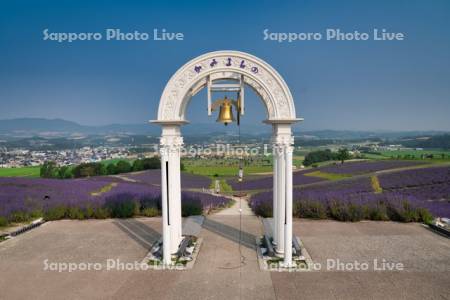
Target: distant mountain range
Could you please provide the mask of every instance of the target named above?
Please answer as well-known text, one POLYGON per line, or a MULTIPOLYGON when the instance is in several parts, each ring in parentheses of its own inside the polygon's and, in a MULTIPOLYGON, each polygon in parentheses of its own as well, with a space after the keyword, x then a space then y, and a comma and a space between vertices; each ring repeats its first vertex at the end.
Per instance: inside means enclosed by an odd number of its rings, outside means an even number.
POLYGON ((12 119, 0 120, 0 134, 23 136, 37 135, 50 136, 60 136, 78 134, 110 134, 114 133, 147 134, 155 133, 159 132, 158 128, 149 124, 113 124, 101 126, 93 126, 81 125, 75 122, 59 119, 27 118, 19 118, 17 119, 12 119))
MULTIPOLYGON (((0 120, 0 135, 12 137, 29 137, 34 136, 55 137, 59 137, 79 135, 103 135, 118 134, 141 135, 159 135, 161 131, 159 126, 146 123, 134 124, 114 124, 98 126, 94 126, 82 125, 75 122, 59 119, 29 118, 18 118, 16 119, 10 119, 0 120)), ((303 139, 340 139, 345 140, 352 139, 379 138, 396 139, 402 137, 429 136, 445 133, 441 131, 394 131, 390 132, 382 131, 366 131, 332 130, 302 131, 300 126, 299 128, 294 128, 295 135, 303 139)), ((215 133, 235 135, 237 132, 235 123, 226 127, 218 123, 209 123, 207 124, 189 124, 182 127, 183 134, 187 136, 192 135, 211 135, 215 133)), ((269 135, 271 130, 270 126, 264 126, 257 124, 243 124, 241 127, 241 133, 248 135, 269 135)))
MULTIPOLYGON (((0 135, 20 137, 42 136, 47 137, 55 137, 70 136, 79 134, 84 135, 100 135, 119 134, 142 135, 158 135, 162 132, 160 126, 148 123, 132 124, 113 124, 97 126, 82 125, 78 123, 61 119, 27 118, 18 118, 16 119, 8 119, 0 120, 0 135)), ((200 135, 216 133, 224 133, 237 132, 235 124, 231 124, 227 127, 218 123, 206 124, 188 124, 182 127, 183 134, 188 135, 200 135), (226 128, 235 130, 228 130, 226 128)), ((250 134, 270 133, 270 126, 245 125, 245 129, 241 129, 243 133, 250 134)))

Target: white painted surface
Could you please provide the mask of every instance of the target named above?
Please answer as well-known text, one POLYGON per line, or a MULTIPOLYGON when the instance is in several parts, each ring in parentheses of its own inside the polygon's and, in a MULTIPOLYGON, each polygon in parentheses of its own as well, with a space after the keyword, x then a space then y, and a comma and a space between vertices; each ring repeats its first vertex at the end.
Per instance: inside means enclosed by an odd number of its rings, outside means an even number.
POLYGON ((292 146, 294 142, 291 132, 291 124, 303 120, 296 117, 294 102, 290 91, 283 79, 271 66, 262 60, 250 54, 236 51, 218 51, 202 55, 190 61, 183 66, 171 77, 164 90, 161 97, 158 112, 158 119, 151 122, 162 125, 161 148, 162 180, 164 263, 170 263, 170 253, 175 253, 181 240, 181 193, 180 170, 180 153, 183 140, 180 134, 180 125, 187 123, 185 116, 186 109, 192 97, 202 89, 210 85, 212 80, 224 79, 241 81, 252 88, 260 97, 267 110, 267 124, 271 124, 273 128, 272 143, 274 154, 274 200, 273 204, 274 214, 274 236, 276 244, 276 251, 282 255, 287 248, 287 256, 292 255, 291 247, 292 243, 292 146), (165 169, 165 162, 169 161, 169 187, 166 186, 165 169), (167 205, 167 191, 169 195, 169 209, 167 205), (166 222, 170 216, 170 225, 166 222), (285 218, 286 211, 289 215, 285 218))

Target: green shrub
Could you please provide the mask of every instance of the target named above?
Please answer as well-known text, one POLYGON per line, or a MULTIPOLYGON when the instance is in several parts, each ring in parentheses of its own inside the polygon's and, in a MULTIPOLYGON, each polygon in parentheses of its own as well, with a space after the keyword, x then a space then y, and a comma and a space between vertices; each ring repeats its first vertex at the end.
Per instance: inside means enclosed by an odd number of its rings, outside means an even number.
POLYGON ((69 207, 67 211, 67 217, 70 219, 76 219, 81 220, 85 218, 83 211, 79 208, 75 207, 69 207))
POLYGON ((111 217, 116 218, 129 218, 136 214, 136 212, 139 212, 139 206, 133 198, 133 195, 125 193, 123 194, 119 194, 112 197, 106 200, 106 208, 111 212, 111 217))
POLYGON ((121 160, 116 163, 116 170, 118 174, 123 173, 127 173, 132 171, 132 166, 128 161, 124 160, 121 160))
POLYGON ((347 205, 348 215, 349 221, 354 222, 359 221, 365 218, 364 207, 360 205, 350 204, 347 205))
POLYGON ((331 217, 337 220, 343 221, 347 221, 348 219, 348 218, 347 214, 341 203, 337 201, 334 201, 329 204, 329 212, 331 217))
POLYGON ((397 210, 397 216, 398 216, 400 221, 405 222, 411 222, 415 220, 416 220, 416 214, 414 210, 412 210, 410 205, 409 202, 405 201, 404 201, 401 208, 397 210))
POLYGON ((87 219, 94 218, 95 211, 94 210, 92 206, 89 205, 84 209, 83 213, 85 218, 87 219))
POLYGON ((98 207, 94 209, 93 213, 93 217, 97 219, 105 219, 110 217, 111 215, 111 211, 110 213, 109 209, 101 207, 98 207))
POLYGON ((301 200, 299 201, 294 202, 293 207, 293 215, 297 217, 308 218, 319 219, 323 219, 327 218, 327 212, 325 207, 320 203, 315 201, 301 200))
POLYGON ((343 204, 338 201, 332 201, 329 206, 329 209, 331 217, 337 220, 342 221, 349 221, 354 222, 359 221, 365 218, 364 209, 362 206, 355 204, 350 203, 348 204, 343 204))
POLYGON ((400 205, 389 205, 388 210, 388 214, 390 219, 394 221, 407 222, 412 222, 423 221, 422 217, 428 220, 432 216, 426 209, 416 208, 412 207, 410 203, 405 200, 400 203, 400 205))
POLYGON ((424 222, 424 223, 428 224, 432 223, 432 222, 434 219, 433 215, 426 209, 424 208, 418 208, 417 211, 420 221, 424 222))
POLYGON ((224 192, 232 192, 233 190, 231 186, 225 181, 227 180, 221 179, 219 182, 221 191, 224 192))
POLYGON ((367 212, 366 213, 368 219, 373 220, 381 221, 385 221, 389 220, 389 218, 387 214, 387 210, 385 205, 383 203, 379 203, 375 206, 366 208, 367 212))
POLYGON ((203 208, 200 200, 196 199, 191 199, 187 201, 182 201, 182 215, 183 217, 187 217, 193 215, 201 215, 203 212, 203 208))
POLYGON ((58 168, 56 162, 52 161, 46 161, 40 168, 40 177, 47 178, 54 178, 58 177, 58 168))
POLYGON ((159 210, 155 207, 146 207, 148 208, 144 208, 141 213, 143 216, 150 217, 154 217, 160 215, 160 214, 159 210))
POLYGON ((53 220, 58 220, 63 219, 66 214, 67 208, 64 206, 55 206, 57 207, 50 208, 46 211, 44 213, 44 219, 48 221, 53 220))
POLYGON ((256 215, 261 216, 265 218, 269 217, 273 217, 273 206, 271 202, 270 203, 263 201, 260 202, 260 203, 256 205, 252 205, 254 211, 256 215))
POLYGON ((399 214, 404 222, 412 222, 417 221, 419 217, 418 216, 417 212, 415 209, 411 208, 411 206, 408 201, 404 201, 403 204, 403 210, 401 210, 400 209, 399 214))
POLYGON ((107 165, 106 170, 107 174, 110 175, 114 175, 118 173, 117 170, 116 165, 113 163, 111 163, 107 165))
POLYGON ((41 209, 36 209, 32 211, 29 214, 30 219, 35 219, 43 217, 43 213, 41 209))
POLYGON ((0 227, 3 227, 8 225, 8 222, 6 218, 2 217, 0 217, 0 227))
POLYGON ((19 223, 28 221, 30 218, 30 217, 27 213, 18 211, 14 212, 9 216, 9 221, 11 222, 15 222, 19 223))

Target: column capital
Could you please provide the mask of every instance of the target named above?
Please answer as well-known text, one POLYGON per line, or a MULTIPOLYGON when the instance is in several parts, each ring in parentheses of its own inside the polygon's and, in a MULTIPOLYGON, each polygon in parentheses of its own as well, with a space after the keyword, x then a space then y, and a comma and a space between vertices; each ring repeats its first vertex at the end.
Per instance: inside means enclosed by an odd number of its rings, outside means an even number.
POLYGON ((273 146, 280 146, 285 147, 290 146, 294 144, 294 138, 293 136, 289 134, 290 135, 285 134, 287 135, 273 135, 271 141, 273 146))
POLYGON ((160 149, 159 149, 161 156, 167 155, 170 153, 178 153, 181 151, 183 144, 183 138, 180 136, 176 136, 173 135, 169 136, 162 136, 160 139, 160 149))
POLYGON ((160 139, 160 145, 163 147, 181 147, 183 144, 183 137, 174 135, 168 135, 166 136, 162 136, 160 139))
POLYGON ((292 135, 288 134, 286 135, 274 135, 272 138, 272 146, 274 153, 282 154, 287 153, 292 153, 293 151, 294 138, 292 135))

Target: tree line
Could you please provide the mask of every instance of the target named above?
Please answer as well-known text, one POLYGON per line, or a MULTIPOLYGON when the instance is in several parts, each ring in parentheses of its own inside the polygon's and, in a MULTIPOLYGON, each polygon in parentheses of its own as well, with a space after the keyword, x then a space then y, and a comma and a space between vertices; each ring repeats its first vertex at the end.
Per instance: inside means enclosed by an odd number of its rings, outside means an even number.
POLYGON ((304 159, 303 164, 305 166, 310 166, 320 162, 335 160, 341 161, 342 165, 346 159, 347 160, 351 158, 351 156, 348 150, 344 148, 343 148, 336 151, 338 152, 333 152, 329 149, 323 150, 313 151, 307 154, 304 159))
POLYGON ((160 169, 161 165, 159 157, 151 157, 153 158, 136 159, 131 163, 126 160, 120 160, 116 162, 104 163, 100 162, 84 163, 73 166, 59 166, 53 161, 48 161, 43 164, 40 169, 40 176, 44 178, 55 178, 64 179, 108 175, 114 175, 124 173, 140 171, 152 169, 160 169))

